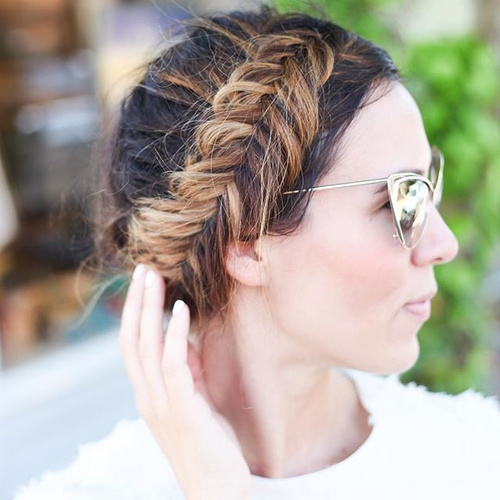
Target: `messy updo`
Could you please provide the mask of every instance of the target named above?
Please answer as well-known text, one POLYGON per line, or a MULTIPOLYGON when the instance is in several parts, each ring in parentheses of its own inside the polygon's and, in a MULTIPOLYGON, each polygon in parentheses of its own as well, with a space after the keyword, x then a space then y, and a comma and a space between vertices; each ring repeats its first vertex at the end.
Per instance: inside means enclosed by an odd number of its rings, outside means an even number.
POLYGON ((298 13, 280 14, 265 5, 257 11, 239 11, 201 16, 183 22, 160 55, 148 64, 143 77, 122 103, 106 177, 107 189, 101 213, 103 224, 99 239, 99 247, 105 259, 127 270, 141 262, 152 266, 166 279, 166 309, 179 297, 190 306, 193 320, 205 320, 222 311, 228 305, 234 284, 225 269, 226 245, 236 241, 254 242, 263 234, 290 234, 300 226, 310 194, 283 195, 284 191, 315 185, 334 164, 339 154, 339 142, 352 120, 377 87, 400 79, 397 68, 383 49, 335 24, 298 13))

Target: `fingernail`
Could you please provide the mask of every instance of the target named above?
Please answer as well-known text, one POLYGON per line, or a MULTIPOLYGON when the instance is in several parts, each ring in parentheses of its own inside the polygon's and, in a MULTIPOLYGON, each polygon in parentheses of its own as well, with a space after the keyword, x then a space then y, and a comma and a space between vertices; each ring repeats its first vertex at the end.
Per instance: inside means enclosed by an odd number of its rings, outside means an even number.
POLYGON ((156 277, 156 275, 155 271, 151 270, 148 270, 145 281, 145 287, 148 288, 154 281, 156 277))
POLYGON ((179 315, 183 308, 185 304, 182 300, 176 300, 176 301, 173 306, 172 311, 172 315, 175 316, 179 315))
POLYGON ((133 273, 132 279, 135 280, 139 279, 143 274, 145 269, 145 265, 143 264, 138 264, 135 269, 133 273))

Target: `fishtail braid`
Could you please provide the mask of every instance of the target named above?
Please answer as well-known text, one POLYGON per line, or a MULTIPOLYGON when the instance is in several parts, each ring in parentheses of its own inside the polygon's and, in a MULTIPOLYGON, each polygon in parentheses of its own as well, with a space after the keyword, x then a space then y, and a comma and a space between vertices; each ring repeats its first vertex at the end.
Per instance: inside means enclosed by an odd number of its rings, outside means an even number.
POLYGON ((270 232, 290 229, 300 201, 291 202, 282 195, 285 190, 319 178, 322 168, 313 166, 313 159, 322 165, 319 136, 329 128, 331 138, 338 137, 353 117, 374 80, 396 76, 395 70, 384 57, 386 53, 336 25, 297 14, 280 15, 266 6, 257 13, 235 13, 189 20, 187 34, 150 64, 145 76, 122 106, 122 115, 113 165, 121 168, 111 183, 118 192, 126 183, 132 187, 115 195, 115 200, 126 199, 121 212, 115 208, 115 217, 110 225, 120 254, 131 264, 142 262, 154 265, 165 278, 167 286, 166 308, 178 297, 190 304, 194 319, 206 320, 227 306, 234 285, 225 269, 226 248, 230 242, 253 241, 270 232), (137 176, 128 178, 124 172, 131 163, 155 183, 149 185, 137 176), (352 77, 363 78, 362 85, 351 85, 352 77), (337 95, 331 84, 335 76, 338 84, 337 95), (334 117, 327 114, 328 106, 338 112, 334 117), (147 117, 139 110, 152 109, 152 115, 147 117))

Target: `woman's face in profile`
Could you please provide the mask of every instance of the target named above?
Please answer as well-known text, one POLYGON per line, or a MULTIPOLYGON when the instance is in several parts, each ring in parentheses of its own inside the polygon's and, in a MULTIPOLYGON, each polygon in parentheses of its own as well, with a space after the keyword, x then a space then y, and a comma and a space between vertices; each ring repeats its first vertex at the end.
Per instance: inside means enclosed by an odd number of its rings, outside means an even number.
MULTIPOLYGON (((410 368, 418 360, 419 350, 417 334, 428 315, 418 315, 405 308, 405 304, 437 290, 433 266, 453 260, 458 250, 457 241, 435 208, 430 205, 426 227, 420 243, 413 249, 407 250, 392 236, 395 230, 386 190, 376 194, 380 184, 314 192, 301 228, 293 236, 275 238, 269 247, 269 288, 267 292, 275 321, 292 337, 296 337, 304 357, 312 356, 328 365, 349 367, 383 374, 400 373, 410 368)), ((430 146, 426 136, 420 112, 414 100, 402 84, 396 83, 387 94, 361 110, 345 135, 342 153, 335 167, 321 181, 321 185, 387 177, 394 172, 422 170, 427 175, 431 158, 430 146)))

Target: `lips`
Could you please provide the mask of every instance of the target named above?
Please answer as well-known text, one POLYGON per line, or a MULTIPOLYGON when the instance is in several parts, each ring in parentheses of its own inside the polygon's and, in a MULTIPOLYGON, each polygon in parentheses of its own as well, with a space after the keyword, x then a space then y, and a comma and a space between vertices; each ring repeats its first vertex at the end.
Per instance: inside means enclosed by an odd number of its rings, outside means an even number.
POLYGON ((426 294, 407 303, 404 305, 410 304, 421 303, 427 301, 429 301, 433 299, 437 293, 437 290, 432 290, 426 294))
POLYGON ((403 307, 404 310, 414 316, 421 320, 425 321, 430 318, 431 312, 431 300, 436 294, 438 290, 434 290, 426 294, 413 301, 406 303, 403 307))

